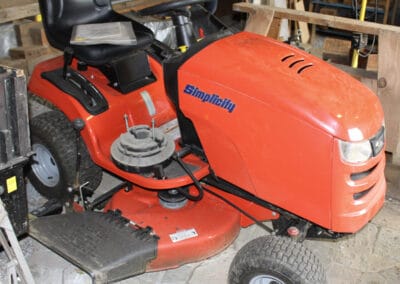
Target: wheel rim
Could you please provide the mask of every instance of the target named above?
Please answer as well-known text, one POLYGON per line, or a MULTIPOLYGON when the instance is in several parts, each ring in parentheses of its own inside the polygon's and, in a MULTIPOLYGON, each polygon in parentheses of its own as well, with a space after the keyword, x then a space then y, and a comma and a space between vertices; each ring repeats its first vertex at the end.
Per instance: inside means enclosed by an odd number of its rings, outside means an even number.
POLYGON ((253 277, 249 282, 249 284, 285 284, 285 282, 271 275, 260 275, 253 277))
POLYGON ((53 187, 57 185, 60 179, 60 174, 58 166, 55 159, 51 153, 44 145, 40 144, 33 144, 32 147, 35 153, 33 157, 32 169, 37 178, 46 186, 53 187))

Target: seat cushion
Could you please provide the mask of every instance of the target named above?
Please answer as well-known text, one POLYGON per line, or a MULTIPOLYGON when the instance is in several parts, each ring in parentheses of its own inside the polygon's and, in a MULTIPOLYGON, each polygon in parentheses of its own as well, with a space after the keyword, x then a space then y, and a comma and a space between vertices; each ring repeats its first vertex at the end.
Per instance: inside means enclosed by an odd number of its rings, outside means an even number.
POLYGON ((137 50, 142 49, 151 44, 154 38, 152 31, 146 27, 126 17, 116 14, 118 16, 112 21, 130 21, 136 36, 137 42, 135 45, 112 45, 108 44, 90 45, 86 46, 82 45, 70 45, 74 51, 75 57, 82 61, 83 61, 90 65, 96 66, 103 65, 109 62, 114 58, 123 56, 129 53, 137 50))

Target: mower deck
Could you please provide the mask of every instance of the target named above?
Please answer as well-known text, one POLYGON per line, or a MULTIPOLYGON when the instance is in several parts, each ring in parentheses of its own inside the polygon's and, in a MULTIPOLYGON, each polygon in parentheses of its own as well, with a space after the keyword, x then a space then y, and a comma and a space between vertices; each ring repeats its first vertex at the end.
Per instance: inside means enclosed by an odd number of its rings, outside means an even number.
MULTIPOLYGON (((231 244, 238 234, 240 230, 240 213, 219 199, 205 192, 201 202, 195 202, 189 201, 182 208, 176 209, 168 209, 163 207, 160 203, 158 196, 158 191, 150 191, 135 187, 132 191, 121 191, 114 195, 114 196, 104 210, 120 210, 125 218, 131 220, 141 227, 149 226, 153 228, 155 234, 159 236, 157 258, 148 264, 146 271, 150 271, 159 270, 177 267, 186 263, 195 262, 209 257, 221 251, 231 244)), ((190 187, 189 191, 194 194, 195 189, 190 187)))
POLYGON ((72 213, 38 218, 30 223, 30 235, 49 248, 65 258, 88 273, 96 283, 111 282, 133 276, 148 271, 152 271, 177 267, 184 264, 201 260, 216 254, 231 244, 238 234, 240 229, 240 213, 216 197, 206 193, 201 202, 188 201, 181 209, 169 209, 161 205, 158 195, 158 191, 150 191, 135 187, 129 191, 122 190, 114 195, 104 209, 105 213, 88 211, 79 213, 72 213))

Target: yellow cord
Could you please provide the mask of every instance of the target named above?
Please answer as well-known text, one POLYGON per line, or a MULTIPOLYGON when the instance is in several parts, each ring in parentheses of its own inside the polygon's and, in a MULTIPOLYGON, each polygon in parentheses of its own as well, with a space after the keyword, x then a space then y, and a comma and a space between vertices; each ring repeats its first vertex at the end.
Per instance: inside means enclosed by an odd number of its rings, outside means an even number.
MULTIPOLYGON (((361 5, 359 20, 362 21, 366 20, 365 19, 366 10, 367 6, 367 0, 362 0, 361 5)), ((359 51, 358 49, 354 49, 353 52, 352 63, 352 67, 354 68, 358 68, 359 51)))

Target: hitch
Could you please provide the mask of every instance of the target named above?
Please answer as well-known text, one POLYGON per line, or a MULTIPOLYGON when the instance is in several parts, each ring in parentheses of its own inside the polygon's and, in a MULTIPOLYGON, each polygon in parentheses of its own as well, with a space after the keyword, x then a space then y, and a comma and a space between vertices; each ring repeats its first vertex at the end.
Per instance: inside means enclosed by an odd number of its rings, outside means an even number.
POLYGON ((309 228, 313 225, 311 223, 304 220, 300 220, 298 224, 294 226, 289 226, 291 227, 287 228, 287 234, 294 240, 298 242, 302 242, 306 239, 309 228))

